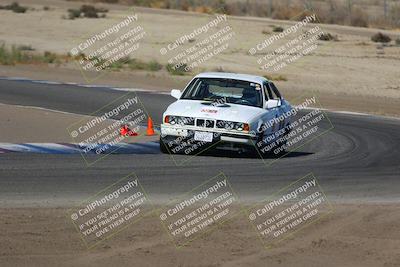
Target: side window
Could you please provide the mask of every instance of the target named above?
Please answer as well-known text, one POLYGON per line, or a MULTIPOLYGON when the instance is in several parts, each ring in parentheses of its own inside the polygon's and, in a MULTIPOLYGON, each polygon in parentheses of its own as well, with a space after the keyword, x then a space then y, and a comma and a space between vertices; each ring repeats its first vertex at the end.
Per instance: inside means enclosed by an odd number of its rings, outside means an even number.
POLYGON ((263 89, 265 100, 266 101, 270 99, 272 99, 271 91, 267 83, 264 83, 263 85, 263 89))
POLYGON ((271 94, 273 95, 273 99, 281 99, 281 95, 277 88, 273 83, 269 83, 269 86, 271 90, 271 94))

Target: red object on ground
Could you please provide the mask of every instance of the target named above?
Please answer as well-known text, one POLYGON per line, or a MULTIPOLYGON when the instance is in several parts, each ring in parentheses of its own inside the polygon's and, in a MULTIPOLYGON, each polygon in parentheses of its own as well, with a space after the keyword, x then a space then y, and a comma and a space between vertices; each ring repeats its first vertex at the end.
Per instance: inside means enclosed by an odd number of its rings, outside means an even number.
POLYGON ((129 129, 128 133, 127 134, 127 135, 132 136, 136 136, 139 134, 129 129))
POLYGON ((121 127, 120 130, 120 135, 125 136, 137 136, 138 134, 130 129, 127 125, 125 125, 121 127))
POLYGON ((146 135, 149 136, 155 135, 154 127, 153 126, 153 122, 151 118, 152 117, 148 117, 148 122, 147 126, 146 135))
POLYGON ((122 136, 126 136, 128 132, 129 127, 128 129, 127 125, 125 125, 121 127, 120 130, 120 135, 122 136))

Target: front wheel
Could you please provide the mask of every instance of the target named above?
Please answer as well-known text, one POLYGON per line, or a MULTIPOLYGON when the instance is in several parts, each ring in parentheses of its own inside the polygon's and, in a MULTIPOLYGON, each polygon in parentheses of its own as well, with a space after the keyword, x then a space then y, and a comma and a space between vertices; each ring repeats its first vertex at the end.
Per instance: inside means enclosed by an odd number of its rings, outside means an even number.
POLYGON ((281 156, 286 154, 287 152, 286 147, 287 141, 287 137, 289 134, 291 130, 290 124, 286 125, 288 126, 285 126, 283 134, 282 134, 274 139, 271 138, 270 140, 266 141, 266 136, 264 136, 264 132, 259 135, 256 146, 262 157, 263 156, 269 157, 272 156, 281 156), (278 141, 279 138, 284 138, 284 140, 278 141), (278 149, 278 152, 276 152, 276 149, 278 149))
POLYGON ((287 137, 291 131, 291 129, 290 124, 289 124, 285 126, 284 130, 284 134, 281 136, 286 139, 280 144, 281 149, 280 150, 276 155, 279 156, 283 156, 289 152, 287 149, 286 144, 287 146, 287 141, 288 141, 287 137))
POLYGON ((169 152, 164 142, 161 137, 160 135, 159 146, 160 144, 160 149, 161 153, 165 154, 169 154, 169 152))

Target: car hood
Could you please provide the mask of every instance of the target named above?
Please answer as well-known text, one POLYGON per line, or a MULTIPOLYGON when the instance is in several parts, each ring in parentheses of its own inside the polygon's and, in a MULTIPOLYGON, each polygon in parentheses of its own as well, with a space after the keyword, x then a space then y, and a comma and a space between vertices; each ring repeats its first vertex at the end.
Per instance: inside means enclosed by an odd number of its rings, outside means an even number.
POLYGON ((266 111, 264 109, 257 107, 233 104, 221 105, 217 106, 213 105, 205 105, 206 101, 192 100, 178 100, 170 105, 167 109, 164 115, 170 115, 191 117, 200 118, 207 118, 219 120, 224 120, 238 122, 249 122, 255 117, 266 111))

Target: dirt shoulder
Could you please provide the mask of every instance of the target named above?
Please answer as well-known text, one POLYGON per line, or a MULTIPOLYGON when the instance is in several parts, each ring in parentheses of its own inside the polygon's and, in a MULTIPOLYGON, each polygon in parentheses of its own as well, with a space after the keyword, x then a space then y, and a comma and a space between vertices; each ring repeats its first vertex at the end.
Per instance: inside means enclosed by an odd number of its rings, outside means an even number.
MULTIPOLYGON (((1 123, 0 142, 7 143, 49 143, 53 142, 58 143, 77 143, 84 140, 73 139, 69 134, 67 128, 82 121, 86 122, 92 119, 93 117, 61 112, 38 108, 0 104, 0 119, 1 123)), ((139 136, 131 137, 127 137, 122 141, 131 143, 140 142, 153 141, 157 140, 158 136, 150 137, 144 136, 145 129, 141 128, 139 132, 139 136)), ((110 122, 103 124, 107 126, 111 125, 114 121, 108 121, 110 122)))
MULTIPOLYGON (((320 95, 322 104, 329 109, 362 112, 383 115, 399 116, 400 92, 399 81, 400 57, 400 46, 393 41, 387 45, 378 44, 371 41, 371 36, 381 30, 332 25, 317 24, 325 32, 337 37, 337 41, 317 41, 317 49, 275 73, 262 71, 256 57, 249 54, 249 49, 274 35, 273 30, 276 25, 287 28, 296 22, 290 21, 283 21, 259 18, 228 17, 225 24, 229 25, 234 33, 234 37, 226 50, 204 62, 190 74, 185 76, 170 75, 164 68, 172 55, 165 56, 160 53, 160 49, 207 23, 212 18, 207 15, 177 11, 142 8, 134 8, 139 18, 137 24, 143 27, 147 34, 140 47, 131 57, 147 62, 153 60, 161 64, 164 69, 157 71, 128 70, 118 71, 106 71, 102 77, 89 83, 121 87, 140 88, 161 91, 167 91, 173 88, 182 88, 193 75, 202 71, 222 70, 228 72, 232 72, 279 76, 285 78, 275 82, 289 100, 306 92, 313 91, 320 95)), ((8 45, 28 45, 38 53, 48 51, 64 55, 79 43, 113 25, 120 22, 128 13, 127 6, 98 4, 110 10, 104 19, 89 19, 83 18, 72 20, 62 19, 68 12, 68 8, 76 8, 80 6, 80 2, 37 0, 20 2, 35 9, 23 14, 15 14, 10 11, 0 10, 0 23, 2 27, 0 34, 0 42, 4 42, 8 45), (48 5, 50 10, 43 10, 43 5, 48 5)), ((67 64, 55 65, 34 65, 0 66, 0 76, 18 76, 36 79, 53 80, 68 82, 87 83, 77 65, 71 62, 67 64)), ((400 37, 399 31, 384 31, 394 39, 400 37)), ((186 43, 180 49, 186 49, 196 43, 186 43)), ((206 36, 198 36, 194 42, 202 40, 206 36)), ((258 56, 263 56, 267 51, 261 51, 258 56)), ((290 41, 289 36, 284 42, 290 41)))
MULTIPOLYGON (((316 93, 320 102, 322 107, 330 110, 358 112, 379 115, 400 117, 400 98, 383 96, 371 96, 360 93, 349 92, 345 93, 341 92, 324 92, 316 91, 301 85, 296 85, 294 81, 279 81, 275 83, 280 89, 285 97, 290 100, 293 100, 304 94, 308 94, 312 92, 316 93)), ((150 74, 146 72, 110 72, 90 84, 103 85, 114 87, 118 87, 149 90, 167 92, 174 88, 178 88, 182 89, 192 77, 190 76, 175 77, 172 79, 167 73, 159 74, 150 74)), ((27 77, 31 79, 46 80, 68 83, 69 82, 81 84, 87 84, 80 74, 80 71, 68 68, 59 68, 44 66, 16 65, 18 66, 0 66, 0 76, 13 77, 27 77)))
POLYGON ((154 214, 130 226, 115 236, 103 242, 98 246, 90 250, 85 248, 73 226, 66 216, 66 208, 2 208, 0 222, 2 226, 0 248, 0 265, 5 266, 120 266, 130 264, 136 266, 335 266, 397 266, 400 261, 398 250, 400 243, 399 224, 400 216, 398 204, 336 204, 334 213, 299 231, 291 237, 268 250, 263 247, 258 237, 245 216, 240 216, 178 250, 174 246, 161 225, 158 217, 154 214))

